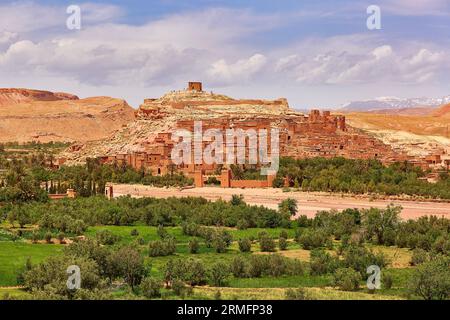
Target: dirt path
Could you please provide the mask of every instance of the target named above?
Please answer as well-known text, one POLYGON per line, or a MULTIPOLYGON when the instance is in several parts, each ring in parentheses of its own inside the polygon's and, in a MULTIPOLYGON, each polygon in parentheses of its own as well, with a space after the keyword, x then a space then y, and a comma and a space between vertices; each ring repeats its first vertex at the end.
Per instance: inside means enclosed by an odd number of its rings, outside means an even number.
POLYGON ((134 197, 155 197, 159 198, 176 197, 186 197, 190 196, 199 197, 203 197, 209 200, 219 200, 217 199, 229 200, 233 194, 242 194, 246 202, 253 205, 261 205, 271 208, 276 209, 279 202, 287 198, 295 198, 298 202, 299 214, 304 214, 310 217, 314 216, 318 211, 335 209, 340 210, 348 208, 384 208, 391 203, 402 206, 403 210, 401 216, 406 219, 411 218, 416 218, 426 215, 433 215, 444 216, 450 219, 450 203, 439 203, 420 201, 390 200, 372 200, 354 197, 341 197, 334 195, 329 195, 316 193, 294 192, 284 192, 280 189, 226 189, 210 187, 181 190, 174 188, 157 188, 139 185, 114 185, 114 196, 130 195, 134 197))

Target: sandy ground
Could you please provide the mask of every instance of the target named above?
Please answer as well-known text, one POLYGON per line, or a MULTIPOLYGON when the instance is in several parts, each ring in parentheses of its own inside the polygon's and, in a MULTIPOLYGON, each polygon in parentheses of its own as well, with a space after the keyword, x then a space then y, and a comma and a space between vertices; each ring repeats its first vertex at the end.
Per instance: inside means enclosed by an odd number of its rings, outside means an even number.
POLYGON ((174 196, 177 197, 200 196, 210 200, 219 200, 217 199, 229 200, 233 194, 242 194, 246 203, 254 205, 261 205, 271 208, 276 209, 279 202, 287 198, 295 198, 298 202, 299 214, 304 214, 310 217, 314 216, 318 211, 335 209, 340 210, 348 208, 384 208, 391 203, 404 207, 401 215, 403 219, 413 218, 413 219, 426 215, 436 215, 450 218, 450 203, 418 202, 420 201, 376 200, 372 201, 355 197, 345 197, 316 193, 294 192, 284 192, 280 189, 226 189, 211 187, 180 190, 176 188, 158 188, 139 185, 114 185, 114 197, 129 195, 133 197, 148 197, 165 198, 174 196))

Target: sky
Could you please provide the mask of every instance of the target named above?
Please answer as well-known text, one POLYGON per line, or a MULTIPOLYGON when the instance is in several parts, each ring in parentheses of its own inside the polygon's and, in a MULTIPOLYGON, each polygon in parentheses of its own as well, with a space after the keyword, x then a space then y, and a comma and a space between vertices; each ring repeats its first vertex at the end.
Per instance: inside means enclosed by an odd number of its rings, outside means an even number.
POLYGON ((450 0, 241 0, 199 0, 181 1, 167 0, 143 1, 93 0, 86 2, 43 0, 27 1, 12 1, 0 0, 0 87, 20 87, 74 93, 81 97, 98 96, 110 96, 127 100, 134 107, 138 107, 145 98, 156 98, 168 91, 184 89, 189 81, 203 81, 205 90, 226 94, 236 98, 256 98, 273 99, 285 97, 293 108, 334 108, 350 101, 370 99, 382 96, 411 97, 442 97, 450 94, 450 0), (81 30, 67 29, 66 22, 70 15, 66 11, 69 5, 78 5, 81 9, 81 30), (369 30, 366 22, 370 15, 366 11, 370 5, 378 5, 381 13, 381 29, 369 30))

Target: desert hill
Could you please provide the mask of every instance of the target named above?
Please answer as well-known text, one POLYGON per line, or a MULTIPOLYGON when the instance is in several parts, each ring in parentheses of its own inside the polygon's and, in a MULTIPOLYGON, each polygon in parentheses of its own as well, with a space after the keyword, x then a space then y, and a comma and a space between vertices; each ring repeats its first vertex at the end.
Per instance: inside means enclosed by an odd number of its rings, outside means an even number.
POLYGON ((450 150, 450 139, 448 129, 450 125, 449 112, 450 107, 448 105, 438 109, 433 112, 431 111, 424 115, 416 115, 408 113, 412 110, 406 110, 404 114, 400 113, 395 114, 387 113, 383 114, 368 112, 355 112, 346 114, 348 122, 351 126, 361 129, 383 141, 384 143, 392 146, 395 150, 399 150, 414 156, 425 156, 429 154, 441 154, 446 150, 450 150))
POLYGON ((78 100, 79 98, 74 95, 66 93, 51 92, 47 91, 26 89, 16 88, 0 88, 0 107, 7 107, 13 104, 28 102, 39 101, 49 101, 72 100, 78 100))
POLYGON ((438 109, 433 112, 432 115, 436 117, 445 117, 449 118, 450 116, 450 104, 449 104, 442 106, 438 109))
POLYGON ((74 95, 65 93, 56 93, 45 91, 22 89, 0 89, 0 142, 19 142, 38 141, 43 142, 56 141, 61 142, 88 141, 106 138, 112 133, 135 119, 135 111, 123 100, 106 97, 97 97, 81 99, 74 95))

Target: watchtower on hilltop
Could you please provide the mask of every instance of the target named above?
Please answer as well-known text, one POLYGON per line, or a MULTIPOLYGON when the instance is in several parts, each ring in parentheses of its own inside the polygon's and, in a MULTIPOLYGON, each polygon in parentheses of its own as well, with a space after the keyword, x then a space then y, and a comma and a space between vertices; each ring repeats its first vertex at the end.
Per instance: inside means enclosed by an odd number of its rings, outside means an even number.
POLYGON ((200 92, 203 91, 202 88, 202 82, 189 82, 188 85, 188 91, 196 91, 200 92))

